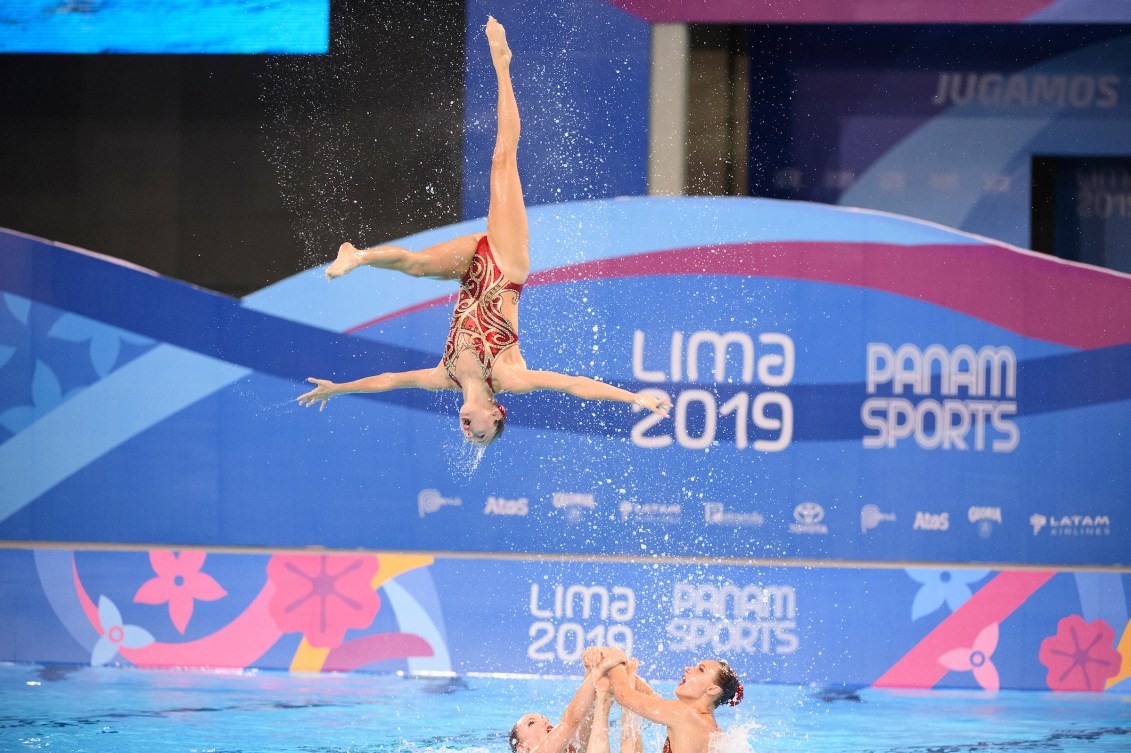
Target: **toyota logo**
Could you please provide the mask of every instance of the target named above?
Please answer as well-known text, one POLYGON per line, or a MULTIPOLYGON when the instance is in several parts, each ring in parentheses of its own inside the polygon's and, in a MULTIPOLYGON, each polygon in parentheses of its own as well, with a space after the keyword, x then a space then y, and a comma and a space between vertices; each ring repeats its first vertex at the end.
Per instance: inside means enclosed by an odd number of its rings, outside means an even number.
POLYGON ((814 502, 804 502, 797 505, 794 510, 794 516, 796 521, 801 524, 810 525, 818 523, 824 518, 824 511, 822 506, 814 502))

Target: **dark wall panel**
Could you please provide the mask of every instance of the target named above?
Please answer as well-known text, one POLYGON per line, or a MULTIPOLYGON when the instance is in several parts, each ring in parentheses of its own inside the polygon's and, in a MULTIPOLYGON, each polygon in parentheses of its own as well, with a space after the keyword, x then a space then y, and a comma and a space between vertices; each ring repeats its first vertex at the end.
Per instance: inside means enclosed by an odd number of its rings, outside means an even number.
POLYGON ((463 3, 422 0, 414 2, 333 3, 331 53, 317 56, 0 55, 5 104, 0 109, 0 225, 107 254, 222 292, 244 294, 327 258, 343 240, 370 244, 452 221, 458 217, 462 167, 463 3))

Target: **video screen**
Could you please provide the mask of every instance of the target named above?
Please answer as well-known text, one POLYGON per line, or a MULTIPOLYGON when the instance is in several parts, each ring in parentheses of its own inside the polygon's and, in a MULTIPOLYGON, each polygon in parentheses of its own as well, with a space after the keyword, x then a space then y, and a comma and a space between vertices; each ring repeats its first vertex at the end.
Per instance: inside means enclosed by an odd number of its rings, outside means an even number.
POLYGON ((0 53, 119 54, 320 54, 328 52, 330 0, 4 0, 0 5, 0 53))
POLYGON ((1034 156, 1032 163, 1033 187, 1032 248, 1063 258, 1131 273, 1131 157, 1120 156, 1070 157, 1034 156))

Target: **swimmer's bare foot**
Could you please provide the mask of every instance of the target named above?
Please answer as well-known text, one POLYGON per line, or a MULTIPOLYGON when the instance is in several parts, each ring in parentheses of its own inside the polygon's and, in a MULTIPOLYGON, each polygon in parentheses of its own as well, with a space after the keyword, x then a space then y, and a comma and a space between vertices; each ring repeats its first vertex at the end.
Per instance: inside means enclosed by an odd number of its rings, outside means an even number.
POLYGON ((359 252, 351 243, 347 242, 340 246, 336 260, 325 270, 325 274, 328 279, 334 279, 342 276, 348 273, 360 265, 359 252))
POLYGON ((504 27, 495 19, 489 16, 486 27, 486 31, 493 62, 497 69, 508 67, 512 57, 511 51, 507 43, 504 27))

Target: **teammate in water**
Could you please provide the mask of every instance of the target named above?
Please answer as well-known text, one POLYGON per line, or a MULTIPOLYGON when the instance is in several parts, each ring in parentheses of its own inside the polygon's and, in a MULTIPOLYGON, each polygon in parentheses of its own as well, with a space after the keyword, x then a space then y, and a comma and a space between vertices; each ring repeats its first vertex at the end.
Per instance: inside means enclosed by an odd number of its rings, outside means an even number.
POLYGON ((717 660, 705 660, 686 668, 675 690, 676 699, 665 699, 640 682, 634 683, 624 664, 625 656, 619 649, 605 647, 602 651, 602 660, 595 673, 605 672, 617 701, 622 707, 644 718, 668 728, 662 753, 708 753, 712 736, 721 731, 714 717, 714 710, 724 703, 735 707, 743 698, 743 687, 734 670, 727 663, 717 660))
POLYGON ((490 200, 485 233, 467 235, 415 252, 389 245, 360 250, 345 242, 325 274, 333 280, 363 265, 398 271, 412 276, 460 280, 460 289, 442 359, 435 368, 382 374, 340 384, 310 377, 315 388, 297 398, 306 408, 318 402, 322 411, 330 398, 344 394, 410 388, 461 390, 460 428, 468 442, 483 446, 497 439, 505 427, 506 409, 495 399, 498 392, 526 393, 536 390, 555 390, 588 400, 606 400, 630 403, 668 417, 671 400, 631 392, 590 378, 529 369, 520 353, 518 334, 518 302, 529 271, 528 225, 517 164, 520 118, 510 76, 511 53, 502 24, 490 17, 485 30, 498 82, 497 135, 490 173, 490 200))
MULTIPOLYGON (((608 730, 609 715, 613 699, 610 681, 606 676, 606 669, 600 666, 604 657, 601 649, 590 647, 583 652, 582 661, 586 669, 586 675, 564 712, 561 721, 555 727, 543 714, 531 713, 522 716, 509 732, 508 741, 511 753, 610 753, 608 730)), ((642 753, 642 748, 639 726, 627 723, 622 719, 620 753, 642 753)), ((643 680, 636 677, 636 661, 630 660, 621 670, 630 685, 644 685, 643 680)))

